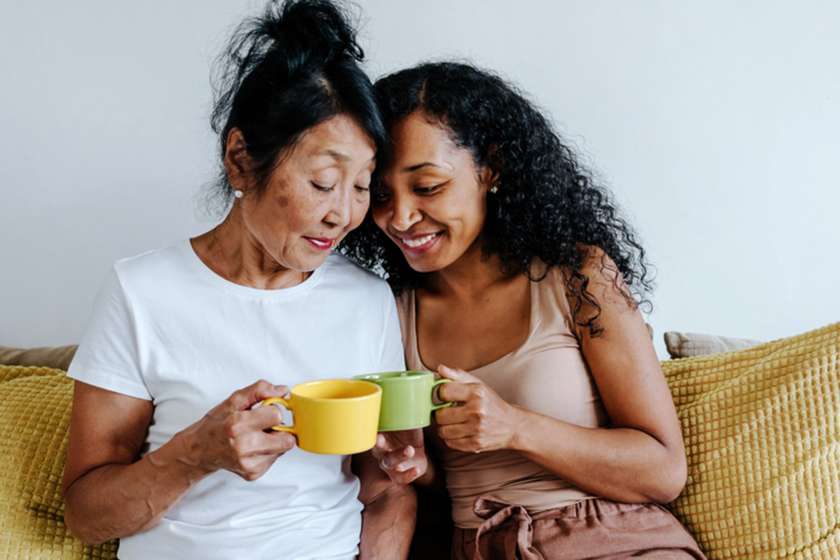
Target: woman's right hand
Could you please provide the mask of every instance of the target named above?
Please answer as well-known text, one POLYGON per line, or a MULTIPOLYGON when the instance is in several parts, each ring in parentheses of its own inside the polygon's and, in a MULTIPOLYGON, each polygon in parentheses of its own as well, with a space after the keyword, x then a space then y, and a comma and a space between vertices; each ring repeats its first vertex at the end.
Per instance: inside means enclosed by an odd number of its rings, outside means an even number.
POLYGON ((221 469, 227 470, 249 481, 255 480, 264 474, 278 458, 296 445, 296 439, 291 433, 270 431, 270 427, 284 423, 281 410, 274 406, 259 407, 252 410, 253 405, 267 398, 285 396, 289 392, 285 386, 273 385, 263 379, 253 384, 236 391, 227 399, 212 409, 200 420, 188 428, 185 433, 189 453, 197 467, 209 473, 221 469))
POLYGON ((372 453, 379 463, 380 468, 387 473, 390 479, 397 484, 409 484, 424 475, 428 468, 428 460, 425 451, 423 429, 418 429, 378 433, 376 446, 372 449, 372 453))

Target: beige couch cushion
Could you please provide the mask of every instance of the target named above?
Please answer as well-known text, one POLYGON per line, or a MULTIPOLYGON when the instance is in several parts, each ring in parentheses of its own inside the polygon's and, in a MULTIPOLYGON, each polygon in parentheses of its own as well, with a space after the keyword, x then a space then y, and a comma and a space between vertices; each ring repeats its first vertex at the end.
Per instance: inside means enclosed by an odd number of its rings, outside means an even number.
POLYGON ((670 357, 676 359, 734 351, 739 350, 761 344, 761 341, 756 340, 712 335, 671 331, 664 334, 665 344, 670 357))
POLYGON ((60 369, 66 371, 75 353, 77 345, 69 345, 67 346, 28 348, 19 348, 0 346, 0 365, 40 366, 60 369))

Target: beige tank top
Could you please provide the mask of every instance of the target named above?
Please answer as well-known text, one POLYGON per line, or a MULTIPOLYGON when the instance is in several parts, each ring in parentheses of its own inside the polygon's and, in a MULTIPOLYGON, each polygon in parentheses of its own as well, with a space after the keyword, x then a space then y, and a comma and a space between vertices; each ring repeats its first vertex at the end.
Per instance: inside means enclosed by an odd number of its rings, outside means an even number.
MULTIPOLYGON (((531 302, 529 336, 519 348, 493 362, 470 372, 496 391, 507 402, 574 424, 586 427, 604 426, 609 422, 596 387, 585 363, 574 331, 562 274, 553 267, 542 281, 530 283, 531 302)), ((456 451, 442 445, 440 450, 452 503, 454 523, 460 528, 477 528, 483 521, 473 510, 475 500, 480 497, 523 506, 532 514, 595 497, 578 489, 517 452, 504 450, 473 454, 456 451)), ((400 296, 398 306, 404 341, 407 366, 411 369, 427 370, 419 355, 416 333, 416 308, 414 291, 407 291, 400 296)))

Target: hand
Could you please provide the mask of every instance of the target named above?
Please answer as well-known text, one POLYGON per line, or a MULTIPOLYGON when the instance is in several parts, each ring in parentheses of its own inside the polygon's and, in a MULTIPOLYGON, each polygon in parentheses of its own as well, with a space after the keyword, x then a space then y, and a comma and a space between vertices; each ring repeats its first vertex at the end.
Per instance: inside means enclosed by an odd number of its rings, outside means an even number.
POLYGON ((436 418, 439 436, 448 447, 459 451, 476 453, 494 450, 511 448, 520 423, 519 409, 503 400, 499 395, 479 379, 464 371, 441 365, 438 369, 438 375, 453 381, 439 386, 438 393, 441 399, 461 404, 436 411, 436 418))
POLYGON ((398 484, 409 484, 426 473, 428 466, 428 461, 425 451, 423 433, 423 429, 416 429, 378 433, 376 446, 372 450, 373 456, 378 460, 380 468, 386 473, 392 481, 398 484))
POLYGON ((272 385, 263 379, 235 392, 227 399, 212 409, 200 420, 185 430, 189 450, 196 466, 208 472, 223 469, 232 472, 249 481, 257 479, 267 471, 276 459, 295 446, 296 440, 292 433, 268 431, 271 427, 283 423, 282 412, 276 406, 266 406, 251 410, 252 406, 265 398, 285 396, 289 390, 284 386, 272 385))

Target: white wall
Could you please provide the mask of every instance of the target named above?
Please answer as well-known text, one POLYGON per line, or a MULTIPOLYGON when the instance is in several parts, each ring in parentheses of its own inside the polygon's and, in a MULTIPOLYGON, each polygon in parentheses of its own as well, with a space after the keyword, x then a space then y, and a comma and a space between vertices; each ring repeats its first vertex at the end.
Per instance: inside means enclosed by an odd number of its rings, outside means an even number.
MULTIPOLYGON (((528 1, 363 1, 363 36, 373 76, 428 58, 467 57, 512 79, 544 108, 615 193, 640 232, 659 273, 652 323, 659 339, 665 330, 686 330, 767 339, 789 335, 839 320, 840 170, 840 4, 829 0, 800 2, 528 1)), ((82 3, 4 3, 0 9, 0 237, 0 345, 47 345, 78 341, 98 285, 112 261, 209 229, 213 222, 197 210, 203 187, 215 174, 215 141, 208 128, 210 62, 235 22, 259 10, 262 2, 224 0, 135 3, 92 0, 82 3)))

